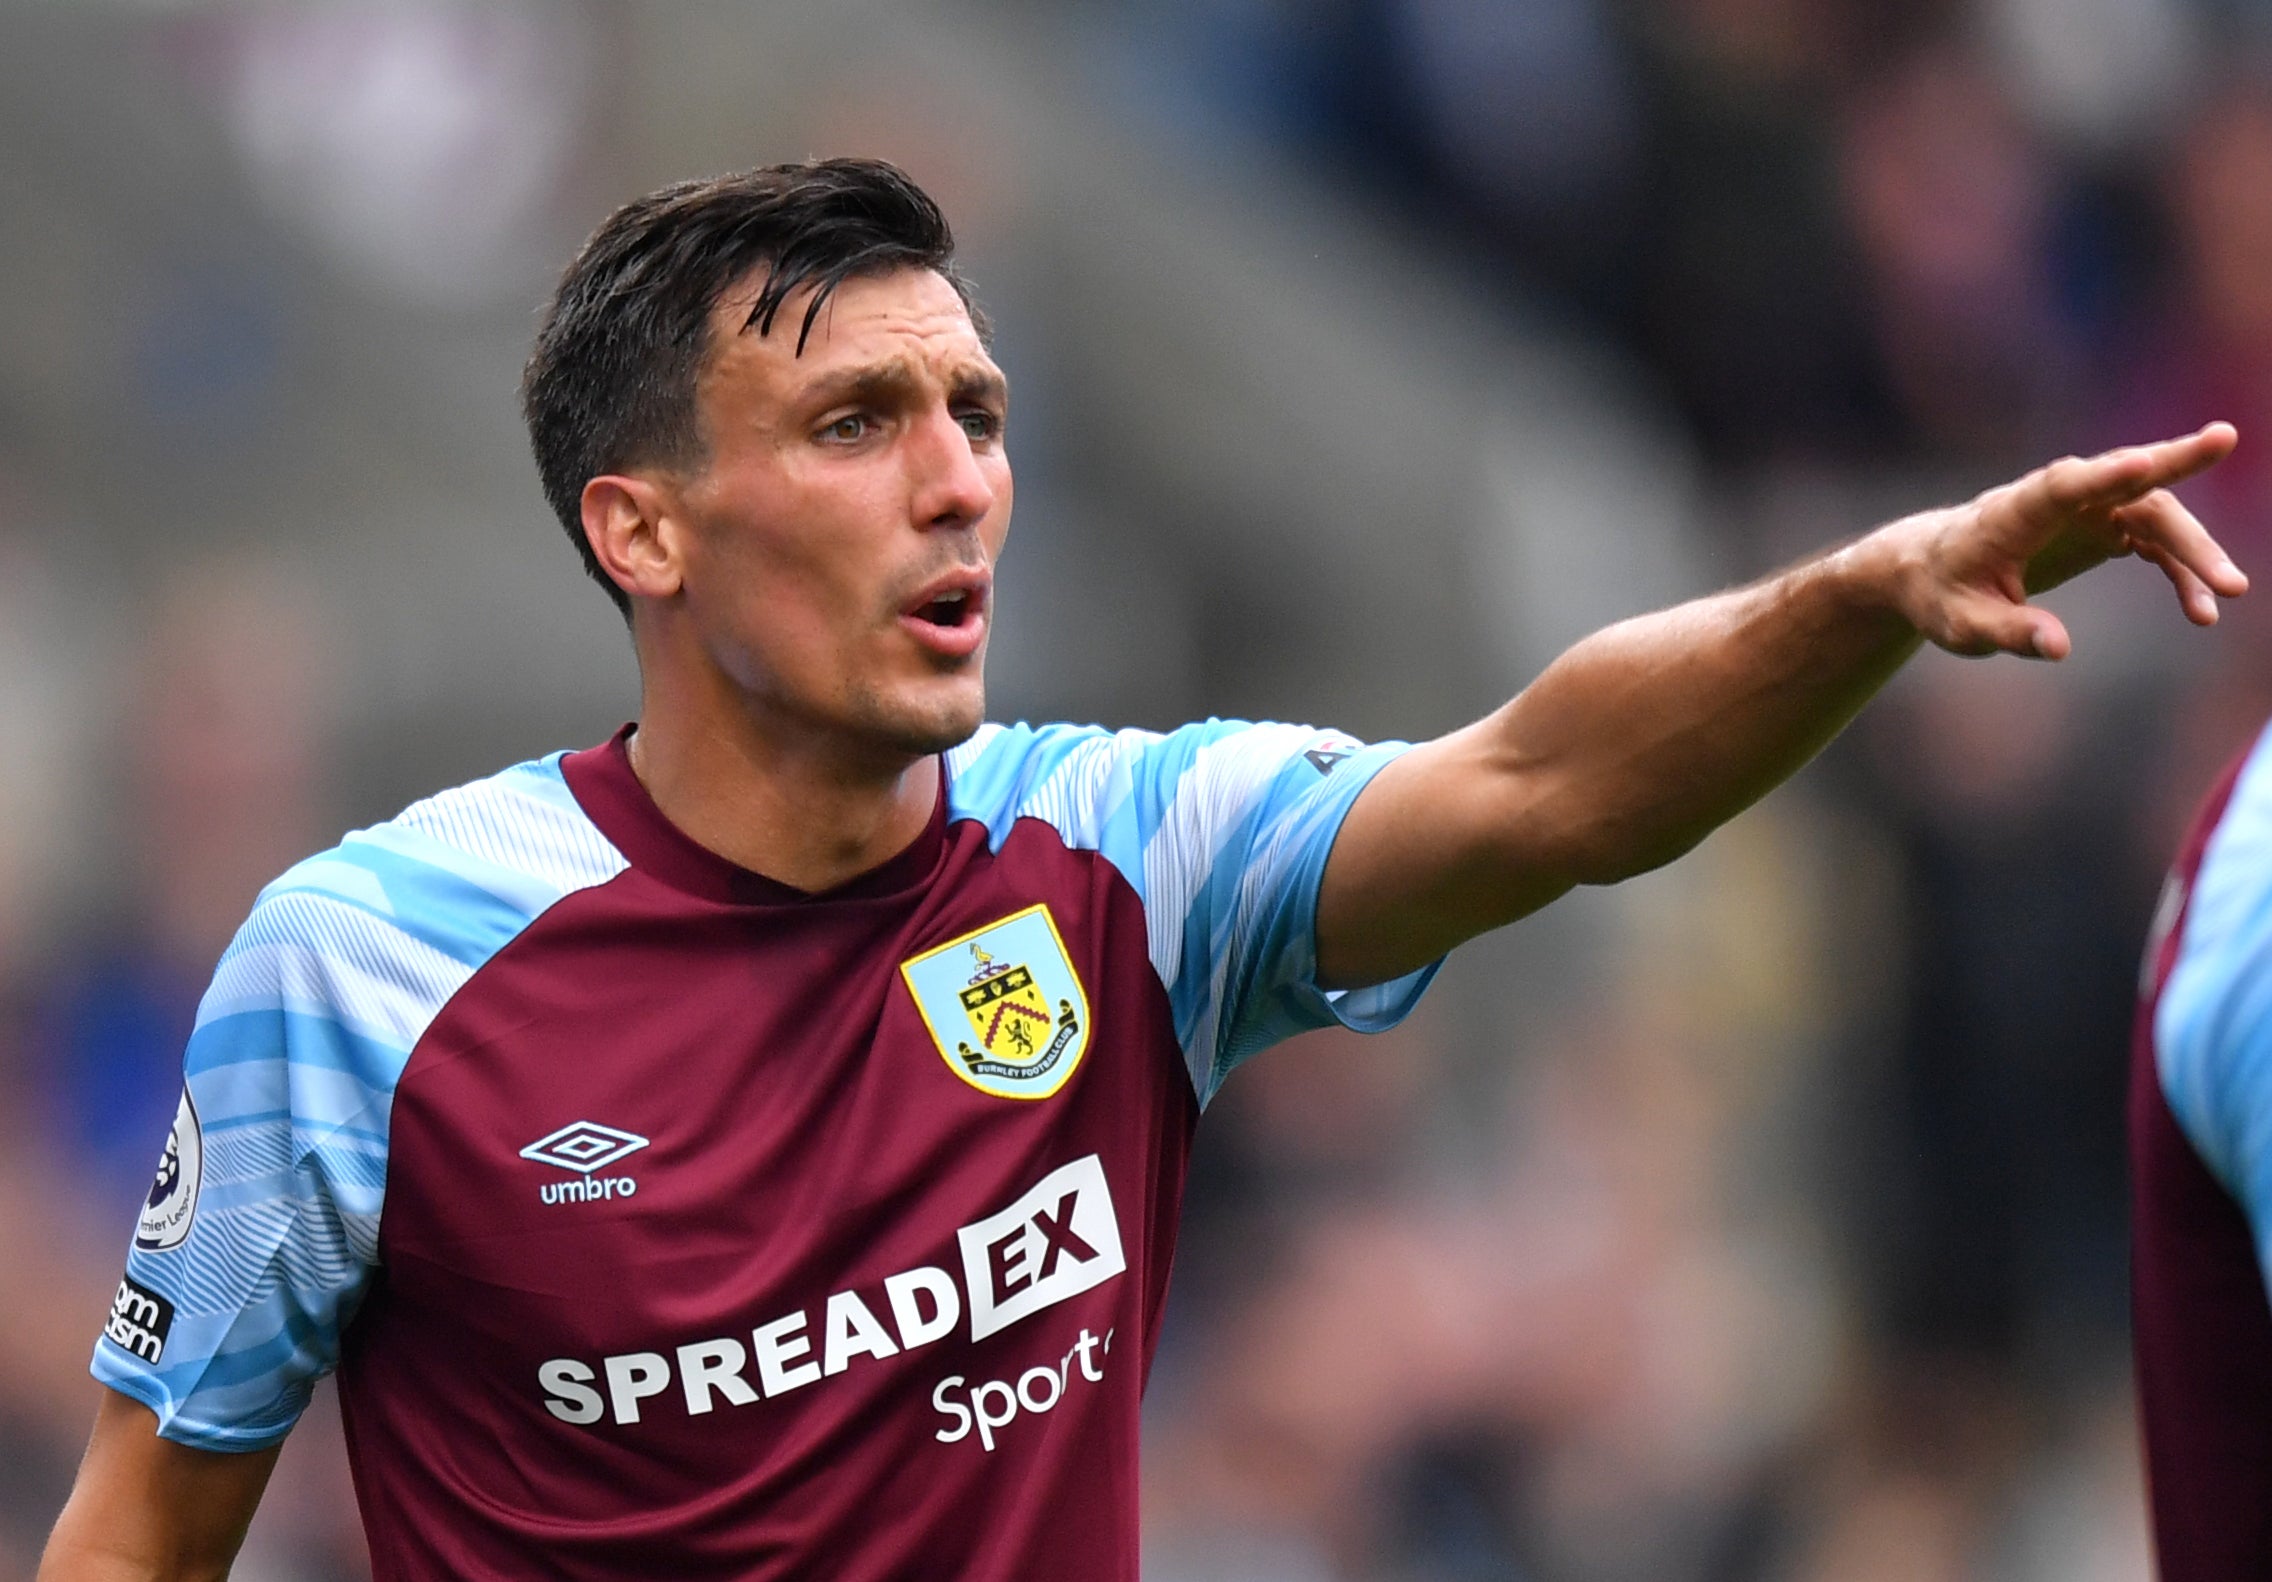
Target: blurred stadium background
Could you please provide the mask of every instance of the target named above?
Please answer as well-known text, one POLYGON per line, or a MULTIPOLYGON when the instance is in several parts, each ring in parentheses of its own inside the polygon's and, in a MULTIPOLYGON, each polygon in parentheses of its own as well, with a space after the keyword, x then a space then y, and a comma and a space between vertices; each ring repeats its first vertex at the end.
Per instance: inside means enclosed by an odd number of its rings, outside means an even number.
MULTIPOLYGON (((513 396, 535 309, 576 240, 614 203, 668 179, 812 153, 900 159, 947 202, 1014 377, 1021 502, 994 665, 996 714, 1164 725, 1207 713, 1307 719, 1377 736, 1434 734, 1491 706, 1592 625, 1736 578, 2057 453, 2230 416, 2245 448, 2193 498, 2262 583, 2272 569, 2272 10, 2254 0, 844 0, 219 5, 13 4, 0 14, 0 1313, 0 1578, 28 1576, 95 1405, 83 1366, 175 1103, 179 1046, 209 965, 261 881, 339 831, 527 754, 598 740, 634 706, 625 642, 540 503, 513 396)), ((1672 871, 1567 903, 1458 957, 1420 1017, 1381 1041, 1314 1036, 1247 1069, 1206 1123, 1147 1429, 1149 1582, 2141 1582, 2149 1575, 2126 1370, 2119 1105, 2133 968, 2162 858, 2189 801, 2272 702, 2272 605, 2193 633, 2149 573, 2127 567, 2064 599, 2080 651, 2060 670, 1927 656, 1825 761, 1672 871)), ((328 1582, 364 1572, 328 1397, 291 1443, 238 1576, 328 1582)))

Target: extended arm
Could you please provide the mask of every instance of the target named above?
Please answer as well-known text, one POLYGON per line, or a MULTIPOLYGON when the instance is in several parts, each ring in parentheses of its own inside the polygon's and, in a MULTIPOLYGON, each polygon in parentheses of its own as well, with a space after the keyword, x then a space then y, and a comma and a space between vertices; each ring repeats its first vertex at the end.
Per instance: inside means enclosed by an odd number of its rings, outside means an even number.
POLYGON ((137 1401, 107 1389, 72 1493, 52 1532, 36 1582, 198 1582, 226 1577, 279 1453, 275 1448, 238 1454, 199 1450, 157 1437, 155 1416, 137 1401))
POLYGON ((2234 430, 2220 423, 2181 439, 2055 463, 1958 506, 1917 514, 1761 583, 1614 625, 1573 646, 1509 704, 1475 724, 1417 748, 1381 772, 1349 811, 1325 871, 1318 912, 1319 980, 1340 986, 1382 981, 1418 967, 1457 943, 1531 912, 1578 884, 1615 882, 1672 860, 1792 773, 1836 734, 1925 640, 1959 653, 2063 658, 2071 645, 2059 618, 2026 599, 2111 557, 2134 552, 2162 567, 2195 624, 2214 623, 2217 597, 2245 592, 2246 580, 2167 488, 2229 454, 2234 430))

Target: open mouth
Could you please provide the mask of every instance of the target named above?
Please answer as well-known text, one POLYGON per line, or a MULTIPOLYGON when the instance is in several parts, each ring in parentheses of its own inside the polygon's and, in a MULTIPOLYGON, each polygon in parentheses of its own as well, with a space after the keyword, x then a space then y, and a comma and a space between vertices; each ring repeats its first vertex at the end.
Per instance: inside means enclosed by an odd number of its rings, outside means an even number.
POLYGON ((966 660, 977 652, 985 636, 989 587, 983 574, 960 573, 935 581, 901 612, 905 627, 926 647, 949 659, 966 660))
POLYGON ((962 627, 977 616, 980 606, 977 591, 972 589, 955 589, 940 594, 922 603, 909 612, 912 618, 929 625, 950 629, 962 627))

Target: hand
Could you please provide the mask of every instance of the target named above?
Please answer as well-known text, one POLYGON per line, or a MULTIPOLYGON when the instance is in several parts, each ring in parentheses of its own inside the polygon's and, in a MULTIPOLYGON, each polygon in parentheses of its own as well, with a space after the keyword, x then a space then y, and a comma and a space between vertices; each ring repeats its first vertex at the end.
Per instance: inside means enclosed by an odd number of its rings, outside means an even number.
POLYGON ((2185 437, 2054 462, 1965 503, 1903 519, 1856 543, 1855 554, 1891 557, 1882 583, 1898 612, 1935 645, 1960 654, 2010 653, 2058 661, 2071 650, 2071 638, 2058 617, 2026 600, 2111 558, 2134 554, 2157 565, 2171 581, 2187 619, 2204 627, 2218 620, 2218 598, 2244 594, 2248 580, 2169 487, 2223 460, 2238 442, 2233 426, 2219 421, 2185 437))

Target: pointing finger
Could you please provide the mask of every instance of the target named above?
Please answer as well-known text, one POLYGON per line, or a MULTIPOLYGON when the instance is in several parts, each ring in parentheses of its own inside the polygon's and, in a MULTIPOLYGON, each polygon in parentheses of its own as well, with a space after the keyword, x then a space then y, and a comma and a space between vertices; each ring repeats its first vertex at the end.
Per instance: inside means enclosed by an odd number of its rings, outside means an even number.
POLYGON ((2152 475, 2154 486, 2166 488, 2199 474, 2231 454, 2238 442, 2237 430, 2229 423, 2219 421, 2205 425, 2194 433, 2144 448, 2153 460, 2152 475))
POLYGON ((2032 496, 2027 505, 2063 516, 2096 509, 2103 510, 2131 501, 2150 489, 2151 460, 2143 448, 2132 447, 2086 458, 2068 457, 2045 466, 2021 482, 2022 494, 2032 496))
POLYGON ((2039 484, 2043 501, 2067 512, 2114 508, 2131 502, 2158 488, 2165 488, 2197 474, 2229 455, 2237 442, 2237 433, 2230 424, 2217 422, 2188 435, 2150 444, 2120 448, 2086 458, 2067 458, 2039 470, 2028 482, 2039 484))

